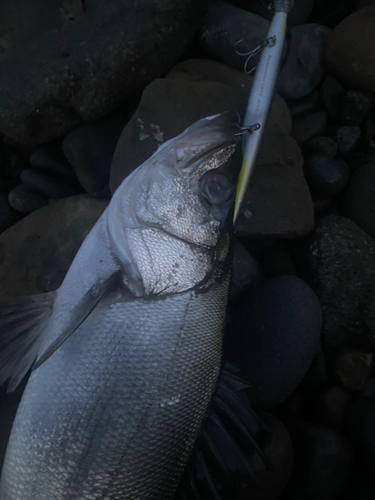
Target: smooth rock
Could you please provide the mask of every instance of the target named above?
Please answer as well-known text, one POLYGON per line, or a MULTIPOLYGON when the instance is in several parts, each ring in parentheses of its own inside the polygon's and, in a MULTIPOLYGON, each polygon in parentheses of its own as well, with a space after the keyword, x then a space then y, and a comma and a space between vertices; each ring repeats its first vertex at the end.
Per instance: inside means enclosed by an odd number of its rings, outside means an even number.
POLYGON ((42 194, 47 197, 58 200, 79 194, 79 190, 75 187, 51 176, 44 172, 30 168, 22 170, 21 179, 24 184, 30 188, 42 194))
POLYGON ((351 90, 346 92, 343 97, 341 105, 341 123, 345 125, 349 125, 353 126, 360 125, 363 121, 370 110, 370 103, 371 101, 369 97, 358 91, 351 90))
POLYGON ((83 125, 75 129, 66 136, 62 143, 62 149, 69 162, 74 168, 77 178, 88 193, 96 195, 102 190, 109 181, 110 169, 114 151, 118 140, 126 122, 124 116, 117 112, 109 115, 102 119, 95 122, 83 125))
POLYGON ((6 195, 0 192, 0 233, 3 233, 7 229, 13 225, 18 221, 20 217, 19 215, 10 204, 6 195))
MULTIPOLYGON (((72 19, 61 9, 58 2, 49 3, 49 10, 53 9, 54 17, 58 19, 58 25, 49 21, 45 13, 41 14, 47 24, 40 28, 40 19, 33 29, 32 37, 13 47, 8 45, 0 58, 0 130, 21 143, 30 144, 46 143, 62 135, 84 121, 99 119, 141 90, 151 81, 165 73, 181 55, 194 34, 198 20, 204 11, 205 3, 194 0, 182 0, 177 3, 171 0, 137 0, 133 2, 91 0, 86 2, 84 12, 72 19)), ((10 15, 2 18, 10 37, 16 36, 21 23, 14 24, 10 15)), ((9 9, 14 9, 14 0, 4 0, 9 9)), ((20 10, 24 9, 23 1, 20 10)))
POLYGON ((331 386, 320 395, 316 404, 316 411, 315 418, 321 423, 336 428, 340 430, 344 430, 345 418, 345 413, 351 401, 351 396, 350 392, 339 386, 331 386))
POLYGON ((264 278, 264 273, 262 268, 255 258, 251 255, 237 238, 233 238, 233 257, 232 278, 230 290, 230 300, 234 300, 248 291, 251 287, 259 284, 264 278))
POLYGON ((349 407, 346 414, 346 421, 347 429, 352 440, 353 444, 358 452, 358 456, 365 468, 365 469, 370 470, 373 476, 375 469, 375 428, 374 424, 375 420, 375 397, 359 396, 349 407))
POLYGON ((324 111, 320 111, 297 119, 293 122, 291 134, 292 136, 301 147, 303 145, 314 136, 324 135, 326 131, 327 125, 327 113, 324 111))
MULTIPOLYGON (((306 23, 311 13, 313 5, 313 0, 294 0, 294 4, 292 9, 288 15, 288 26, 292 27, 306 23)), ((234 3, 243 9, 247 10, 265 18, 271 21, 273 16, 273 10, 266 7, 270 3, 262 0, 235 0, 234 3)))
POLYGON ((331 31, 331 29, 325 26, 317 24, 303 24, 305 25, 293 27, 290 31, 290 40, 287 55, 284 62, 282 64, 276 85, 276 90, 283 98, 296 99, 306 96, 316 88, 322 80, 326 72, 323 62, 323 51, 327 38, 331 31))
POLYGON ((17 152, 10 148, 6 147, 4 155, 4 162, 1 169, 6 178, 17 178, 20 174, 24 168, 28 166, 24 159, 17 152))
POLYGON ((264 253, 263 262, 264 269, 267 277, 269 278, 274 276, 285 275, 290 275, 295 276, 297 273, 292 259, 290 254, 285 245, 280 241, 278 241, 270 248, 264 253))
POLYGON ((92 227, 106 207, 107 203, 101 200, 92 199, 87 195, 79 195, 62 200, 40 209, 29 215, 0 235, 0 298, 7 298, 46 292, 47 290, 41 286, 44 276, 51 276, 51 271, 58 273, 62 271, 66 273, 76 253, 92 227))
POLYGON ((340 122, 341 114, 341 106, 345 93, 345 91, 341 84, 333 76, 329 74, 324 80, 320 88, 320 95, 322 100, 331 120, 335 122, 340 122))
MULTIPOLYGON (((237 233, 239 237, 253 238, 268 237, 288 238, 307 234, 313 229, 313 211, 307 185, 303 175, 302 166, 303 160, 299 148, 287 132, 290 120, 285 120, 285 125, 280 121, 285 109, 283 106, 282 113, 271 110, 258 156, 253 179, 244 201, 243 208, 237 222, 237 233)), ((112 163, 110 183, 112 193, 127 175, 151 156, 163 142, 176 136, 193 123, 201 118, 231 109, 244 113, 249 93, 234 87, 210 81, 187 81, 169 78, 155 81, 144 91, 140 105, 120 136, 112 163)), ((238 152, 225 168, 234 183, 241 167, 241 152, 239 147, 238 152)), ((272 108, 278 105, 275 99, 272 108)))
POLYGON ((10 206, 17 211, 24 214, 29 214, 43 207, 48 204, 47 199, 43 195, 27 186, 21 183, 10 191, 8 197, 9 202, 10 206))
POLYGON ((326 156, 331 158, 335 158, 338 153, 338 146, 336 142, 332 138, 324 136, 315 136, 306 142, 303 147, 302 150, 304 157, 307 158, 313 155, 321 155, 326 156))
POLYGON ((310 242, 308 253, 308 261, 313 285, 322 306, 323 320, 323 346, 326 354, 330 356, 339 349, 350 348, 362 348, 375 345, 375 241, 350 220, 340 216, 329 216, 321 220, 310 242))
POLYGON ((373 364, 373 353, 368 351, 360 350, 355 351, 349 350, 351 351, 344 351, 337 356, 334 363, 333 372, 338 382, 345 388, 350 391, 359 391, 363 389, 366 381, 370 374, 373 364))
POLYGON ((342 161, 337 161, 331 158, 321 155, 313 155, 307 159, 304 165, 304 171, 305 177, 310 188, 317 191, 320 195, 333 195, 338 193, 344 189, 349 179, 349 169, 346 163, 342 161))
POLYGON ((361 166, 352 173, 349 183, 344 193, 341 204, 341 211, 344 216, 349 218, 370 235, 375 240, 375 160, 372 163, 361 166))
POLYGON ((361 129, 357 126, 343 126, 338 129, 336 133, 336 138, 338 145, 340 154, 344 157, 346 157, 354 153, 358 148, 360 144, 361 140, 361 129))
POLYGON ((216 59, 247 72, 256 67, 259 61, 260 53, 256 54, 248 60, 248 55, 240 55, 239 53, 247 54, 258 46, 266 37, 270 26, 270 22, 259 16, 238 8, 231 4, 222 4, 210 3, 199 34, 199 38, 201 46, 207 55, 211 58, 216 59))
POLYGON ((270 432, 262 447, 262 449, 273 470, 267 469, 265 470, 261 468, 254 471, 255 478, 260 485, 256 488, 241 491, 236 500, 247 500, 251 497, 251 500, 276 500, 287 485, 291 475, 293 467, 293 453, 291 439, 285 426, 280 420, 270 413, 264 411, 260 411, 259 416, 267 426, 270 432))
POLYGON ((255 287, 240 301, 233 312, 233 322, 225 340, 224 355, 247 370, 252 384, 248 391, 249 397, 254 404, 264 408, 272 408, 286 400, 300 383, 320 348, 321 315, 319 302, 315 294, 305 282, 294 276, 279 276, 267 280, 255 287))
POLYGON ((341 81, 346 83, 351 88, 366 91, 372 94, 375 93, 375 55, 374 51, 370 49, 375 43, 375 4, 357 11, 343 20, 333 31, 328 39, 325 50, 325 57, 326 63, 330 71, 341 81))
POLYGON ((368 143, 374 139, 375 135, 375 122, 373 113, 370 111, 365 118, 361 126, 362 134, 362 138, 363 142, 368 143))
POLYGON ((301 384, 308 389, 314 391, 321 391, 327 386, 329 381, 327 364, 323 350, 320 350, 316 357, 314 359, 301 384))
POLYGON ((65 157, 61 149, 61 145, 53 143, 54 144, 49 144, 38 147, 30 156, 29 161, 30 165, 37 170, 41 170, 49 174, 73 185, 77 183, 77 178, 73 169, 65 157))
POLYGON ((318 91, 314 91, 305 97, 300 99, 295 100, 291 100, 288 104, 291 116, 293 120, 312 113, 316 111, 320 111, 324 109, 322 109, 322 102, 318 91))
POLYGON ((286 498, 293 500, 325 500, 337 498, 344 494, 351 482, 354 471, 354 459, 353 454, 345 437, 337 430, 326 426, 300 421, 294 419, 287 426, 292 439, 295 461, 294 475, 286 491, 286 498))

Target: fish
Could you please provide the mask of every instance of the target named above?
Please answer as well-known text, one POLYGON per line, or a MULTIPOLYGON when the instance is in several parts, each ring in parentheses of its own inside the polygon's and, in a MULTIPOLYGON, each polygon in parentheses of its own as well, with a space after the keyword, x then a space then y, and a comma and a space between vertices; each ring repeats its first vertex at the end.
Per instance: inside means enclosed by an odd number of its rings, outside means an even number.
POLYGON ((13 391, 31 370, 11 431, 0 479, 0 500, 170 500, 174 496, 208 415, 222 365, 222 345, 231 272, 231 224, 227 219, 234 200, 234 187, 220 169, 236 150, 238 125, 231 112, 200 119, 181 134, 160 146, 154 154, 125 179, 115 192, 106 209, 85 239, 58 290, 37 295, 0 301, 0 384, 8 382, 8 390, 13 391))

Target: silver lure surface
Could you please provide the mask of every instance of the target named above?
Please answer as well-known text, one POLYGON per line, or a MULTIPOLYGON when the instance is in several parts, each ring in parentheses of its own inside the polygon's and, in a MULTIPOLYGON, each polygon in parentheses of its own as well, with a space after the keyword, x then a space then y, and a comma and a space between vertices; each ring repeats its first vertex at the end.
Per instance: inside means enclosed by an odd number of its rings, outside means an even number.
POLYGON ((224 223, 233 199, 233 190, 226 178, 214 171, 234 152, 236 127, 229 113, 201 120, 164 145, 120 185, 107 208, 81 246, 61 286, 56 292, 0 302, 0 382, 10 381, 9 389, 14 389, 30 367, 35 366, 25 389, 10 436, 0 482, 0 500, 167 500, 172 498, 208 410, 219 372, 230 272, 228 257, 229 238, 224 223))

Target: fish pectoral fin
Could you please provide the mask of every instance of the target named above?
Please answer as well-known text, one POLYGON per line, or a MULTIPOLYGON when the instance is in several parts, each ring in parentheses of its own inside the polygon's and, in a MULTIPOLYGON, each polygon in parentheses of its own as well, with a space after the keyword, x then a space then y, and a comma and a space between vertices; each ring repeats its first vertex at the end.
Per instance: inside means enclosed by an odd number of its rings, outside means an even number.
POLYGON ((2 300, 0 302, 0 386, 8 379, 8 392, 14 391, 31 367, 37 357, 44 331, 52 312, 53 305, 56 295, 55 291, 47 293, 2 300))

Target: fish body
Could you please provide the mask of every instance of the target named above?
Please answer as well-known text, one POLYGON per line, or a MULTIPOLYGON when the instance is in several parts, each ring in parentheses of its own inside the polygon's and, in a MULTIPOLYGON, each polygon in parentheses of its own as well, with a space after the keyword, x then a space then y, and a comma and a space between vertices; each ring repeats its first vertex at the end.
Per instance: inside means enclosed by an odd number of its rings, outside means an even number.
POLYGON ((30 366, 35 366, 25 389, 10 436, 0 482, 0 500, 167 500, 172 498, 206 416, 219 374, 226 306, 230 276, 229 241, 225 220, 233 199, 233 191, 227 180, 214 171, 234 152, 234 130, 227 115, 202 120, 165 145, 123 182, 77 254, 60 289, 45 296, 10 300, 0 304, 0 324, 7 334, 2 342, 0 380, 9 378, 11 389, 16 386, 30 366), (14 342, 8 340, 17 331, 14 342))

